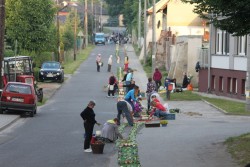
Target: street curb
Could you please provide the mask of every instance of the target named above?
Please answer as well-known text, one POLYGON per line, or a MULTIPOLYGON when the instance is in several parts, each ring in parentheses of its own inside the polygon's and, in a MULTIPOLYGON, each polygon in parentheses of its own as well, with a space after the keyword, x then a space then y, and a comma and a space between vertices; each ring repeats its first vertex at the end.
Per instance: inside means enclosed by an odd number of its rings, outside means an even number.
POLYGON ((207 101, 203 99, 201 99, 202 101, 213 107, 217 109, 222 113, 224 114, 228 114, 229 113, 224 110, 216 106, 211 103, 210 103, 207 101))
POLYGON ((7 124, 0 128, 0 132, 1 131, 5 129, 17 121, 20 117, 21 116, 17 116, 17 118, 16 118, 7 124))

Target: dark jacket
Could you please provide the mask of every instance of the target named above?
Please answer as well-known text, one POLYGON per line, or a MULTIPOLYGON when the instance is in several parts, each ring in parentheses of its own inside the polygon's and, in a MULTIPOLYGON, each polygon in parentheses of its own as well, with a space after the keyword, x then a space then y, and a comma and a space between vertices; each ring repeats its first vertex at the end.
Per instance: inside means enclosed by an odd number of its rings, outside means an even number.
POLYGON ((128 91, 132 90, 134 88, 135 84, 130 84, 126 85, 123 85, 123 87, 128 87, 128 91))
POLYGON ((156 69, 153 75, 153 80, 156 81, 160 81, 162 79, 162 75, 160 71, 157 69, 156 69))
POLYGON ((92 108, 88 107, 87 107, 80 113, 82 114, 80 114, 82 118, 84 121, 85 122, 89 124, 94 124, 98 121, 95 120, 95 114, 92 108))

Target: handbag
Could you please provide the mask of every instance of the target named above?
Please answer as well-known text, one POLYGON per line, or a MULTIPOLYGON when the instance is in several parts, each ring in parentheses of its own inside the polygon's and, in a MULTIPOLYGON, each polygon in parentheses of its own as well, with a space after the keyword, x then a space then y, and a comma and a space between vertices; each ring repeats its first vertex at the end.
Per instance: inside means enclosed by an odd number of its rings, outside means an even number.
POLYGON ((114 85, 109 85, 109 90, 114 90, 114 85))
POLYGON ((103 63, 101 62, 99 62, 99 66, 103 66, 103 63))

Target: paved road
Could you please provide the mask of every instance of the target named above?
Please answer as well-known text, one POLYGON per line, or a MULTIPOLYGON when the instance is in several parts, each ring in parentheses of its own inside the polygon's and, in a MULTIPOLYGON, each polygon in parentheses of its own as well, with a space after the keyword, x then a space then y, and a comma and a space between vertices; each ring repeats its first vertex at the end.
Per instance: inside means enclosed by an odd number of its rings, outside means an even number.
MULTIPOLYGON (((105 147, 105 154, 101 155, 95 155, 83 152, 83 134, 84 132, 81 118, 79 114, 86 106, 89 100, 95 100, 97 105, 95 106, 96 118, 99 122, 103 123, 107 120, 116 116, 115 98, 105 98, 106 94, 103 90, 103 85, 108 82, 109 73, 107 71, 107 64, 109 55, 114 53, 115 49, 114 45, 102 46, 100 45, 95 48, 89 57, 80 67, 70 79, 66 81, 48 102, 47 104, 40 108, 37 115, 33 118, 20 119, 12 126, 1 133, 0 138, 0 158, 1 166, 6 167, 60 167, 71 167, 94 166, 92 167, 108 166, 109 162, 109 157, 115 153, 114 145, 108 143, 105 147), (101 53, 103 56, 104 66, 99 74, 96 70, 95 58, 97 53, 101 53)), ((113 66, 112 68, 115 73, 117 67, 113 66)), ((102 127, 96 127, 96 130, 100 130, 102 127)))
MULTIPOLYGON (((45 166, 49 167, 62 166, 68 167, 87 166, 106 166, 113 167, 117 166, 117 156, 115 147, 111 143, 105 146, 104 154, 100 155, 87 154, 82 151, 83 134, 82 122, 79 116, 80 111, 84 108, 89 99, 94 99, 97 103, 95 110, 99 121, 103 123, 108 119, 115 116, 116 112, 115 106, 116 100, 112 98, 105 98, 106 93, 102 91, 103 82, 107 81, 109 75, 106 71, 108 55, 115 49, 111 46, 98 46, 87 60, 77 71, 60 89, 48 103, 38 111, 37 117, 30 119, 19 121, 0 134, 0 158, 1 166, 12 167, 22 167, 45 166), (96 72, 94 61, 96 53, 103 53, 105 66, 100 73, 96 72)), ((231 167, 237 167, 236 163, 230 157, 222 143, 226 138, 244 133, 250 132, 250 117, 232 116, 227 116, 206 103, 201 101, 184 102, 177 102, 169 101, 170 107, 181 109, 181 113, 177 115, 176 120, 170 122, 167 128, 143 128, 139 133, 137 137, 137 141, 139 145, 139 155, 141 163, 143 167, 160 167, 164 166, 171 167, 220 167, 224 166, 231 167)), ((138 70, 134 73, 136 82, 144 91, 146 86, 147 78, 130 44, 126 47, 130 60, 130 67, 138 70)), ((95 128, 99 130, 100 126, 95 128)))

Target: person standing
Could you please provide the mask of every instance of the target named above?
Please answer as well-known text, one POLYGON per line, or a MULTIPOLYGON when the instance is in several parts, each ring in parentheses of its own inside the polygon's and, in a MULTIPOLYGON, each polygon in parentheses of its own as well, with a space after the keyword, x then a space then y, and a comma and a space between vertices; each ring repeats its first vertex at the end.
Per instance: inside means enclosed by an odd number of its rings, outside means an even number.
POLYGON ((92 149, 90 147, 90 143, 93 133, 94 126, 96 123, 99 127, 100 126, 100 122, 99 124, 95 119, 95 114, 93 108, 95 107, 95 103, 94 101, 90 101, 85 109, 81 112, 80 116, 82 117, 84 124, 85 133, 84 148, 84 152, 92 152, 92 149))
POLYGON ((187 87, 189 83, 188 78, 186 73, 184 71, 183 75, 183 79, 182 88, 187 88, 187 87))
POLYGON ((164 87, 165 85, 166 93, 166 99, 169 100, 170 100, 170 92, 171 94, 170 86, 168 86, 172 83, 170 83, 170 79, 169 78, 165 78, 164 87))
POLYGON ((124 71, 128 71, 129 60, 128 56, 125 56, 124 65, 124 71))
POLYGON ((102 64, 101 59, 101 54, 98 54, 96 58, 97 72, 100 72, 101 62, 102 64))
MULTIPOLYGON (((131 82, 133 78, 133 70, 129 70, 129 71, 126 77, 126 82, 125 80, 126 85, 132 84, 131 83, 131 82)), ((126 92, 128 93, 128 88, 126 88, 126 92)))
POLYGON ((114 97, 115 89, 115 85, 117 81, 113 73, 111 73, 111 75, 109 79, 108 94, 107 98, 108 96, 109 98, 111 94, 114 99, 115 95, 114 97))
POLYGON ((149 79, 148 77, 147 90, 146 89, 147 97, 147 108, 149 111, 150 107, 150 98, 153 92, 154 93, 156 90, 156 86, 154 82, 153 83, 151 76, 149 79))
POLYGON ((126 100, 125 101, 123 97, 119 97, 118 99, 117 106, 117 110, 118 112, 117 117, 118 121, 118 125, 120 125, 120 123, 121 115, 125 115, 125 116, 127 120, 129 125, 132 126, 133 126, 133 118, 132 113, 133 115, 133 109, 131 105, 126 100))
POLYGON ((161 83, 162 75, 159 69, 157 68, 156 68, 154 73, 153 76, 153 80, 155 81, 156 85, 156 91, 158 92, 159 87, 163 84, 161 83))
POLYGON ((120 139, 123 139, 123 137, 119 131, 118 130, 118 118, 113 118, 115 119, 109 120, 104 124, 104 125, 102 129, 101 134, 102 137, 110 142, 113 142, 117 140, 119 136, 120 139))
POLYGON ((111 71, 112 61, 112 56, 111 54, 108 60, 108 70, 106 71, 110 72, 111 71))

